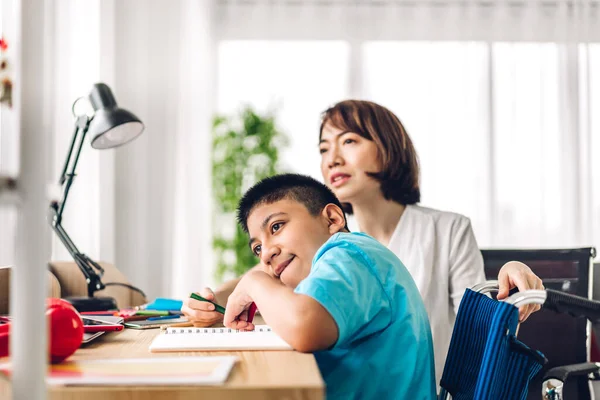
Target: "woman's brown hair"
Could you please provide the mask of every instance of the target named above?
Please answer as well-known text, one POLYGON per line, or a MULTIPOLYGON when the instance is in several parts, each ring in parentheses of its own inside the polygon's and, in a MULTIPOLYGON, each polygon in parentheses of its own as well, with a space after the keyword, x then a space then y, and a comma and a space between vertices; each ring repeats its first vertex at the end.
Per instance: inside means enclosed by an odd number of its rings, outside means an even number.
MULTIPOLYGON (((419 176, 419 166, 417 154, 410 138, 398 117, 388 109, 373 102, 356 100, 347 100, 338 103, 323 112, 319 136, 320 140, 325 125, 329 124, 338 129, 355 133, 369 140, 375 142, 381 167, 381 172, 367 174, 380 182, 382 193, 385 199, 390 199, 404 205, 418 203, 420 199, 419 176)), ((352 213, 351 204, 343 203, 344 209, 347 213, 352 213)))

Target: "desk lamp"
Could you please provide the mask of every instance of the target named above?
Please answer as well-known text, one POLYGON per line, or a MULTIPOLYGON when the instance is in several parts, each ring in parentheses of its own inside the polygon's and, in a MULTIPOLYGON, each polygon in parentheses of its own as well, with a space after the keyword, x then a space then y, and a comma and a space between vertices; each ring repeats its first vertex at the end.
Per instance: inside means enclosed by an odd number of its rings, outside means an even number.
POLYGON ((65 299, 73 304, 79 312, 117 309, 115 299, 108 297, 94 297, 95 292, 103 289, 108 285, 120 285, 127 286, 135 290, 140 290, 121 283, 110 283, 104 284, 101 279, 105 270, 97 263, 84 254, 80 252, 62 226, 62 217, 68 195, 75 176, 75 171, 87 132, 92 135, 91 146, 97 149, 107 149, 119 146, 131 141, 140 135, 144 129, 143 123, 134 115, 128 111, 118 107, 114 97, 109 87, 102 83, 97 83, 93 87, 89 95, 78 99, 74 103, 72 109, 76 119, 74 133, 59 182, 63 190, 61 202, 53 201, 50 206, 50 222, 53 229, 71 255, 84 276, 87 284, 88 297, 71 297, 65 299), (90 116, 86 114, 76 115, 75 107, 79 100, 87 98, 95 112, 90 116))

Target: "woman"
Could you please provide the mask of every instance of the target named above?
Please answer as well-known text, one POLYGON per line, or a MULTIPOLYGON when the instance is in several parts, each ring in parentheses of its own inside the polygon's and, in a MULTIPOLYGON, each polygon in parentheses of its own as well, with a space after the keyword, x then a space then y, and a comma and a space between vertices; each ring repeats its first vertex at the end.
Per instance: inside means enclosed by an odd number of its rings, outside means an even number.
MULTIPOLYGON (((438 383, 441 376, 459 303, 465 289, 485 280, 483 260, 468 218, 458 214, 426 208, 416 205, 420 200, 418 159, 411 140, 397 116, 384 107, 368 101, 347 100, 339 103, 324 112, 320 130, 319 145, 321 156, 321 171, 325 182, 342 202, 347 213, 354 214, 361 231, 377 239, 395 253, 411 273, 423 298, 429 316, 434 342, 436 373, 438 383)), ((511 262, 502 267, 498 278, 500 286, 499 298, 506 298, 510 288, 517 287, 521 290, 544 288, 541 281, 526 265, 518 262, 511 262)), ((220 320, 222 316, 212 311, 213 305, 187 299, 181 311, 199 325, 210 325, 220 320)), ((205 288, 200 294, 223 305, 237 281, 225 283, 215 294, 205 288)), ((524 320, 540 306, 530 305, 520 309, 520 320, 524 320)))

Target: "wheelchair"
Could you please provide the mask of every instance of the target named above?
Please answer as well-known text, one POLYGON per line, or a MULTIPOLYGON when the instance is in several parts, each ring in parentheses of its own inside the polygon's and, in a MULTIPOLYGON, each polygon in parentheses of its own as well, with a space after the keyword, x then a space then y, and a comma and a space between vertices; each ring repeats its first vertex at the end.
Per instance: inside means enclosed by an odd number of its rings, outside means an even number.
MULTIPOLYGON (((600 302, 553 290, 532 290, 514 293, 502 302, 491 298, 488 293, 499 290, 497 281, 488 281, 466 290, 459 308, 440 385, 438 400, 497 399, 525 400, 527 394, 529 383, 547 361, 542 353, 532 349, 517 339, 518 323, 518 308, 523 305, 538 304, 544 308, 560 313, 566 313, 576 317, 583 317, 593 321, 600 319, 600 302)), ((562 400, 564 385, 570 377, 585 375, 597 378, 600 372, 600 365, 592 363, 556 367, 547 371, 544 377, 541 398, 551 400, 562 400)))

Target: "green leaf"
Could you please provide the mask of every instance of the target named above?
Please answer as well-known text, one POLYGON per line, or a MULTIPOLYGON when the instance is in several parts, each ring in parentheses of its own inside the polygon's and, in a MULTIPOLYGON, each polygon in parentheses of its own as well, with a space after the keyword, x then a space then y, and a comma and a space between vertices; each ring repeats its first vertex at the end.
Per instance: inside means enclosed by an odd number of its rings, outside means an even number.
MULTIPOLYGON (((288 143, 287 137, 277 126, 276 119, 272 113, 262 115, 246 104, 237 115, 217 115, 213 118, 212 163, 212 179, 215 208, 215 220, 219 215, 235 213, 242 194, 242 184, 254 184, 259 180, 280 172, 277 167, 280 152, 288 143), (264 165, 256 166, 249 163, 250 158, 256 156, 267 161, 264 165), (250 148, 245 147, 245 139, 251 136, 256 137, 256 145, 250 148)), ((233 239, 225 239, 215 232, 213 236, 213 247, 216 257, 216 269, 215 276, 220 282, 225 275, 242 275, 259 262, 258 258, 252 253, 248 245, 248 236, 235 221, 231 221, 235 226, 233 239), (226 254, 235 254, 235 262, 231 263, 226 260, 226 254)))

